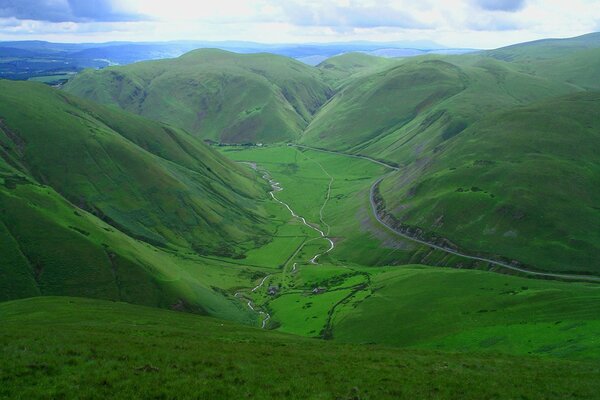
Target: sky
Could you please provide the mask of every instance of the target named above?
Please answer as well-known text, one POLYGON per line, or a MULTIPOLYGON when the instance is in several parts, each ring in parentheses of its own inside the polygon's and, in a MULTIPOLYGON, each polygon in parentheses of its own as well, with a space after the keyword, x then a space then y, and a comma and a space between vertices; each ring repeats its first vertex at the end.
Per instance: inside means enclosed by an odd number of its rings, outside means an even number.
POLYGON ((207 0, 0 0, 0 40, 41 40, 65 42, 149 41, 190 40, 216 41, 239 40, 266 43, 303 43, 359 41, 394 42, 431 41, 443 46, 458 48, 495 48, 510 44, 550 37, 570 37, 600 30, 600 0, 395 0, 207 0))

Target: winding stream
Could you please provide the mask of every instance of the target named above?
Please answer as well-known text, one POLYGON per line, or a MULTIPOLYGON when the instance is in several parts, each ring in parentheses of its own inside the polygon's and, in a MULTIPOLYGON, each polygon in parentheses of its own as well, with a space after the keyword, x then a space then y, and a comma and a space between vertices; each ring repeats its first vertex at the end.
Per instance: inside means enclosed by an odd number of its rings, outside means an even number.
MULTIPOLYGON (((315 161, 323 171, 330 179, 327 192, 326 198, 322 206, 319 211, 320 220, 327 228, 327 233, 317 227, 307 222, 305 218, 299 215, 285 202, 275 196, 275 193, 283 191, 281 184, 273 179, 265 169, 262 178, 268 181, 272 189, 269 193, 274 200, 284 206, 291 214, 293 218, 296 218, 309 228, 319 233, 320 237, 328 241, 329 247, 327 250, 316 254, 309 260, 311 264, 318 265, 317 259, 321 256, 330 252, 335 248, 335 243, 329 237, 330 226, 324 220, 323 215, 323 211, 331 195, 331 190, 334 179, 323 167, 319 162, 315 161)), ((271 317, 269 313, 257 309, 252 301, 244 297, 239 290, 234 296, 238 298, 244 298, 247 302, 247 306, 253 311, 263 316, 262 325, 263 330, 271 317)), ((254 292, 263 286, 266 281, 271 275, 269 274, 264 277, 258 285, 250 291, 254 292)), ((291 273, 297 272, 297 263, 294 261, 291 273)), ((254 169, 258 169, 255 163, 244 163, 249 165, 254 169)), ((307 240, 303 245, 309 242, 307 240)))

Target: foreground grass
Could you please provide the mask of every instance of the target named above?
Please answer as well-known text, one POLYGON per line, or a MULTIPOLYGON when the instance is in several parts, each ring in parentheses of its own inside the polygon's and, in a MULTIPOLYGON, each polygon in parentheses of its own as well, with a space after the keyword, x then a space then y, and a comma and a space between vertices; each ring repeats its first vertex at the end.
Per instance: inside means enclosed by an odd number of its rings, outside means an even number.
POLYGON ((119 303, 73 298, 35 298, 0 304, 0 397, 29 399, 44 398, 177 398, 334 399, 437 398, 441 399, 548 398, 595 398, 600 390, 600 369, 598 364, 522 357, 460 355, 418 350, 407 350, 365 345, 342 345, 270 332, 197 316, 119 303))

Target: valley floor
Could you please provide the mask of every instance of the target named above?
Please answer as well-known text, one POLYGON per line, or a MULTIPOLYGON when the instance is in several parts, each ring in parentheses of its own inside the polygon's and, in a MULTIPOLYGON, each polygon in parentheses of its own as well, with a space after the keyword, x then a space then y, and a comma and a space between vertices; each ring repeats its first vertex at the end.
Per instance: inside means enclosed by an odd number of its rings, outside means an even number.
POLYGON ((461 258, 397 235, 380 224, 371 210, 370 195, 374 183, 389 171, 388 166, 363 159, 298 147, 273 146, 260 148, 222 148, 223 153, 234 160, 249 162, 258 169, 269 171, 269 179, 277 183, 274 194, 281 224, 271 242, 263 248, 252 250, 243 261, 274 268, 251 287, 237 291, 263 315, 269 315, 264 327, 290 333, 356 343, 378 343, 396 346, 492 353, 526 354, 594 359, 600 357, 600 346, 597 334, 600 330, 600 291, 595 283, 551 281, 487 272, 491 266, 484 262, 474 266, 485 270, 430 267, 418 264, 456 266, 461 258), (336 245, 332 248, 321 236, 329 237, 336 245))

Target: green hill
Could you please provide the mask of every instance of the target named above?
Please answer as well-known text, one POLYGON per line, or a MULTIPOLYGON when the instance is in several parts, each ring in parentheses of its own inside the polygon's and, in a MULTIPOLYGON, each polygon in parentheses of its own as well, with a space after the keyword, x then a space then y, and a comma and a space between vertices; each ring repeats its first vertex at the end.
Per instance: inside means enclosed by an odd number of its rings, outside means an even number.
POLYGON ((600 92, 587 92, 553 99, 532 105, 490 115, 447 142, 446 147, 422 170, 412 169, 411 178, 407 179, 408 170, 383 182, 382 189, 387 207, 402 224, 419 227, 430 235, 439 235, 462 247, 477 252, 500 255, 546 270, 597 274, 600 270, 600 190, 600 169, 598 161, 600 150, 600 121, 597 111, 600 106, 600 92))
POLYGON ((465 399, 500 398, 554 398, 569 399, 594 398, 600 389, 598 363, 527 357, 490 356, 401 349, 372 345, 344 345, 264 331, 203 317, 118 303, 72 298, 38 298, 0 304, 0 380, 0 396, 4 398, 91 398, 186 398, 323 399, 387 399, 410 398, 465 399))
POLYGON ((242 55, 219 50, 204 49, 191 52, 176 59, 145 62, 122 67, 112 67, 97 71, 88 70, 72 79, 65 87, 65 91, 105 104, 114 105, 149 118, 184 128, 199 138, 229 143, 262 142, 280 142, 297 138, 319 108, 332 95, 332 89, 321 81, 319 71, 292 59, 268 54, 254 54, 242 55))
POLYGON ((547 78, 553 81, 567 82, 576 88, 585 89, 600 89, 600 33, 593 33, 577 37, 564 39, 549 39, 513 45, 498 49, 453 58, 456 62, 467 64, 488 58, 510 63, 521 71, 535 76, 547 78))
POLYGON ((370 73, 398 62, 398 60, 394 60, 387 58, 369 55, 364 53, 352 52, 328 58, 316 66, 323 71, 323 79, 335 86, 340 86, 355 78, 357 75, 370 73))
MULTIPOLYGON (((0 253, 0 298, 5 299, 42 294, 63 294, 120 299, 146 304, 169 306, 181 300, 202 310, 203 295, 218 302, 222 296, 197 277, 187 278, 188 272, 180 268, 184 262, 169 254, 180 251, 190 256, 208 254, 233 256, 265 240, 266 214, 259 200, 266 198, 265 188, 256 183, 256 177, 207 147, 182 130, 81 100, 41 84, 0 81, 0 253)), ((230 305, 240 313, 241 304, 230 305)), ((223 298, 225 309, 231 301, 223 298)))
POLYGON ((439 145, 485 115, 495 111, 545 98, 580 90, 568 84, 526 74, 511 64, 484 57, 471 65, 461 65, 452 58, 440 57, 421 57, 408 60, 371 74, 358 77, 341 89, 320 111, 303 134, 301 142, 318 147, 368 155, 402 164, 408 164, 432 151, 439 145))

